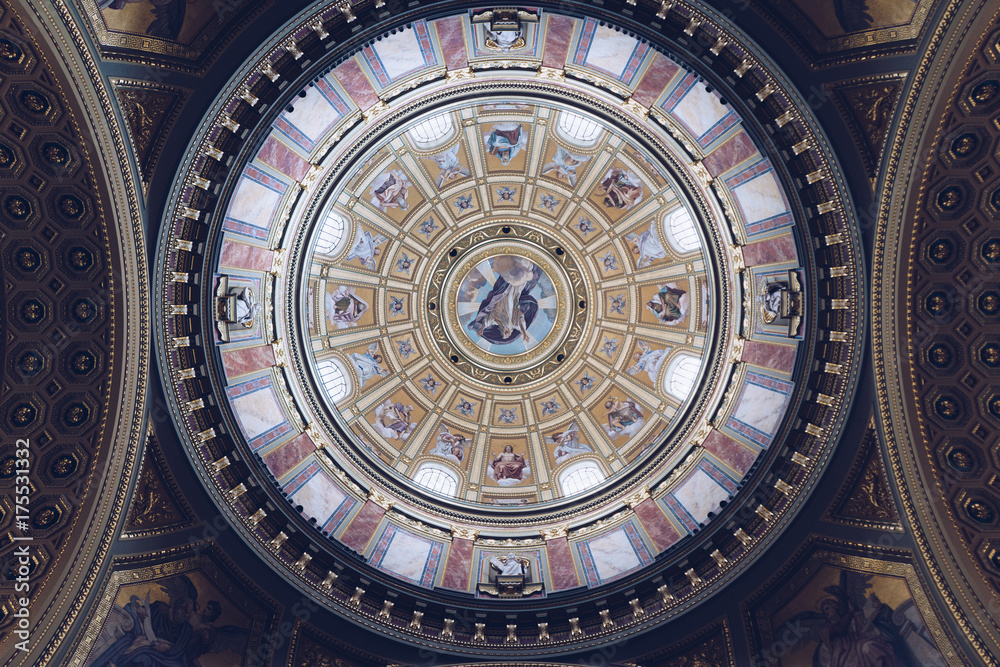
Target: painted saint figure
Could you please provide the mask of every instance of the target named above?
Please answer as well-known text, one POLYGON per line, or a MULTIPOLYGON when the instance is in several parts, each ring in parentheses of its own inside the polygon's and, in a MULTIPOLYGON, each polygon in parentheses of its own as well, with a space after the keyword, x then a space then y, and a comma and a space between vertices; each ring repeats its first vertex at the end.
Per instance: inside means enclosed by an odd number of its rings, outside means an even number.
POLYGON ((369 308, 369 304, 356 294, 353 287, 347 286, 338 286, 334 292, 326 294, 326 315, 331 326, 341 329, 357 326, 357 323, 369 308))
POLYGON ((538 302, 530 292, 536 287, 541 276, 541 270, 529 260, 514 256, 500 256, 493 260, 492 267, 497 277, 492 289, 480 304, 476 317, 467 324, 467 328, 492 343, 499 344, 509 343, 519 337, 526 342, 530 341, 528 330, 538 311, 538 302))
POLYGON ((399 402, 392 402, 387 399, 375 409, 375 418, 373 425, 386 439, 406 441, 417 425, 412 421, 411 413, 413 409, 412 405, 404 405, 399 402))
POLYGON ((643 184, 637 175, 628 170, 617 168, 611 168, 599 183, 599 190, 604 196, 603 203, 605 207, 626 210, 630 209, 641 201, 643 196, 643 184))
POLYGON ((408 188, 411 184, 406 174, 400 170, 389 170, 376 177, 370 189, 371 197, 371 204, 384 213, 390 208, 398 208, 406 211, 408 207, 408 188))
POLYGON ((489 134, 484 135, 485 144, 489 154, 498 158, 502 165, 507 166, 519 152, 525 149, 527 145, 527 135, 519 123, 496 123, 489 134))
POLYGON ((434 447, 429 451, 433 455, 440 456, 450 460, 461 465, 465 455, 465 450, 466 438, 460 434, 453 434, 447 426, 443 424, 439 428, 439 432, 434 447))
POLYGON ((348 262, 356 258, 365 268, 374 271, 376 268, 376 259, 381 253, 379 246, 386 242, 387 238, 381 234, 377 234, 373 237, 370 231, 362 230, 359 235, 355 244, 349 252, 345 260, 348 262))
POLYGON ((666 252, 661 243, 656 233, 651 228, 644 231, 640 234, 635 232, 630 233, 625 236, 626 241, 630 243, 633 254, 638 256, 636 263, 636 267, 640 269, 650 265, 656 259, 660 259, 666 257, 666 252))
POLYGON ((666 349, 652 350, 646 341, 639 340, 637 343, 637 350, 632 357, 635 363, 627 368, 626 373, 633 376, 645 371, 651 382, 655 383, 663 361, 667 353, 666 349))
POLYGON ((631 398, 619 399, 612 395, 604 404, 606 410, 605 415, 608 423, 602 426, 610 438, 615 438, 623 436, 630 437, 636 433, 644 424, 644 414, 642 408, 631 398))
POLYGON ((646 307, 654 314, 659 322, 671 326, 681 325, 685 322, 689 311, 689 298, 687 292, 673 283, 669 283, 662 286, 657 293, 646 303, 646 307))
POLYGON ((507 444, 501 453, 495 454, 489 465, 487 472, 488 476, 502 486, 509 486, 519 483, 531 473, 524 456, 514 453, 513 445, 507 444))

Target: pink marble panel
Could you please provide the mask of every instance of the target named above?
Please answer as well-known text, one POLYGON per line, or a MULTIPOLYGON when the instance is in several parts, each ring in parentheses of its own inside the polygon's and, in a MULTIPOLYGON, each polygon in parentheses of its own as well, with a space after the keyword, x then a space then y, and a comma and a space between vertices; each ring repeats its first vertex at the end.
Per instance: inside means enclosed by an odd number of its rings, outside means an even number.
POLYGON ((663 551, 681 538, 680 534, 672 524, 667 520, 666 516, 655 501, 648 497, 634 508, 635 513, 646 532, 650 537, 658 550, 663 551))
POLYGON ((333 70, 333 74, 361 110, 366 110, 375 105, 379 100, 376 92, 366 77, 357 61, 352 58, 346 61, 333 70))
POLYGON ((470 574, 472 565, 473 547, 473 540, 455 538, 452 541, 441 587, 468 592, 470 588, 470 574))
POLYGON ((797 253, 794 241, 790 235, 786 235, 770 238, 759 242, 746 245, 742 247, 745 262, 747 266, 755 266, 780 262, 797 260, 797 253))
POLYGON ((270 345, 256 347, 223 351, 222 356, 227 378, 232 378, 266 368, 276 365, 273 350, 270 345))
POLYGON ((762 367, 774 369, 789 373, 793 370, 796 356, 796 348, 794 347, 756 341, 747 341, 744 346, 742 360, 762 367))
POLYGON ((438 36, 447 69, 452 70, 465 68, 468 64, 468 60, 463 27, 464 18, 459 17, 451 17, 433 22, 438 36))
POLYGON ((272 267, 273 251, 263 248, 242 243, 228 239, 224 239, 222 247, 220 261, 220 266, 233 267, 265 272, 270 271, 272 267))
POLYGON ((757 148, 746 132, 741 130, 705 158, 703 164, 712 176, 716 177, 758 153, 757 148))
POLYGON ((367 501, 342 534, 340 539, 348 547, 360 553, 364 552, 365 548, 375 533, 385 513, 383 508, 371 501, 367 501))
POLYGON ((278 171, 289 176, 296 181, 301 181, 309 170, 311 166, 309 162, 295 153, 286 145, 271 136, 264 143, 257 155, 257 159, 269 165, 278 171))
POLYGON ((561 16, 550 16, 547 23, 548 28, 545 39, 542 65, 546 67, 561 68, 565 66, 570 45, 575 25, 575 20, 569 17, 561 16))
POLYGON ((546 541, 546 546, 549 568, 552 579, 551 584, 546 586, 549 591, 556 591, 576 587, 580 584, 567 538, 563 537, 546 541))
POLYGON ((702 446, 717 458, 741 474, 745 474, 756 459, 758 452, 716 430, 712 430, 702 446))
POLYGON ((302 433, 290 441, 263 456, 263 460, 275 477, 279 478, 286 473, 311 454, 315 449, 315 445, 307 433, 302 433))
POLYGON ((632 95, 632 99, 644 106, 652 106, 660 96, 671 80, 679 70, 679 66, 670 59, 656 52, 653 61, 649 66, 632 95))

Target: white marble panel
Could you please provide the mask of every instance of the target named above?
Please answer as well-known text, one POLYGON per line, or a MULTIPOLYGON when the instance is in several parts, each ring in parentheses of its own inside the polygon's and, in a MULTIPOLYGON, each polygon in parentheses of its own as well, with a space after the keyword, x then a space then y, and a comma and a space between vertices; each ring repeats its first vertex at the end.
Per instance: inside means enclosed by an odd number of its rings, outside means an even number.
POLYGON ((377 54, 388 76, 394 80, 398 77, 424 65, 424 58, 415 32, 412 27, 402 31, 374 43, 373 48, 377 54))
POLYGON ((672 113, 697 137, 704 135, 709 130, 731 110, 722 104, 718 95, 713 92, 709 92, 704 84, 699 81, 690 89, 674 108, 672 113))
POLYGON ((729 493, 702 470, 698 469, 674 491, 674 496, 679 501, 698 523, 703 523, 707 518, 708 513, 716 511, 720 502, 728 498, 729 493))
POLYGON ((604 26, 597 26, 595 33, 585 61, 586 65, 600 69, 612 74, 616 77, 620 77, 624 71, 632 54, 638 43, 636 39, 627 35, 604 26))
POLYGON ((778 422, 782 416, 789 398, 787 395, 756 384, 747 383, 737 405, 732 414, 734 418, 764 433, 773 434, 778 422))
POLYGON ((266 228, 270 226, 270 221, 275 212, 282 195, 245 176, 241 180, 228 213, 228 217, 260 227, 266 228))
POLYGON ((307 516, 316 518, 319 526, 323 525, 342 503, 345 498, 345 493, 330 479, 321 471, 312 477, 289 498, 294 504, 302 506, 304 512, 307 516))
POLYGON ((602 580, 608 580, 640 566, 641 562, 632 545, 623 527, 609 533, 588 541, 588 545, 597 571, 602 580))
POLYGON ((268 431, 287 419, 282 411, 272 390, 268 389, 263 389, 231 399, 234 412, 239 416, 239 420, 248 440, 268 431))
POLYGON ((306 88, 307 93, 305 98, 298 98, 293 100, 293 111, 284 113, 283 117, 314 142, 318 142, 324 130, 339 118, 339 114, 326 97, 315 86, 306 88))
POLYGON ((432 547, 431 543, 401 530, 397 529, 381 562, 381 568, 408 579, 420 582, 432 547))
POLYGON ((768 172, 744 183, 733 189, 733 193, 740 205, 746 217, 746 222, 751 223, 778 215, 789 210, 781 193, 780 186, 773 172, 768 172))

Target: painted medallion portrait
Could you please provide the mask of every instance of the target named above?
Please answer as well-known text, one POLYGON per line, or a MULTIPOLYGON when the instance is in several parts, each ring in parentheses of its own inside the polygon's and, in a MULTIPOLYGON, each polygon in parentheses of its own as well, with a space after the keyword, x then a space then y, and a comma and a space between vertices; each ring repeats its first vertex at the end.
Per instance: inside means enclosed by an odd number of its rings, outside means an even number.
POLYGON ((540 343, 552 329, 556 318, 557 304, 555 289, 549 276, 531 260, 512 255, 501 255, 486 259, 474 267, 463 280, 458 295, 458 315, 465 332, 474 343, 483 349, 496 354, 518 354, 530 350, 540 343))

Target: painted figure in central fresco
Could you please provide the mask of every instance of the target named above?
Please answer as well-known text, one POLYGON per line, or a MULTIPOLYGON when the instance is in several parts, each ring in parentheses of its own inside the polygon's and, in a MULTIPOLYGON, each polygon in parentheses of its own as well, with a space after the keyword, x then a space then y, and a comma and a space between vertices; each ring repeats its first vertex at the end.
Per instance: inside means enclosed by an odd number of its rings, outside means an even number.
POLYGON ((467 328, 494 344, 508 343, 520 337, 527 342, 530 337, 528 330, 538 311, 538 302, 531 292, 536 287, 541 276, 541 270, 529 260, 514 256, 500 256, 493 259, 492 267, 497 277, 492 289, 480 304, 476 317, 467 324, 467 328))

